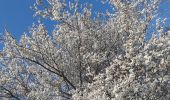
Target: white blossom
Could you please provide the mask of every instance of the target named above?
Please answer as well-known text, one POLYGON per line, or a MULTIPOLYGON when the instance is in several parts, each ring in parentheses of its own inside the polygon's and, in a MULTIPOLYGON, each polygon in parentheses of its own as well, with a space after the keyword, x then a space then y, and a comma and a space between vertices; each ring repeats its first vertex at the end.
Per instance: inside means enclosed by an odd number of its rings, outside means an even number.
POLYGON ((162 29, 166 28, 162 23, 166 24, 164 20, 158 18, 154 27, 153 37, 149 40, 145 42, 145 37, 149 29, 148 28, 157 14, 157 9, 159 6, 159 0, 105 0, 102 2, 108 2, 116 10, 103 15, 107 16, 107 21, 102 19, 97 17, 93 19, 93 13, 91 8, 86 5, 81 4, 75 0, 67 4, 64 0, 47 0, 50 6, 44 7, 42 0, 37 0, 35 12, 36 13, 44 17, 58 22, 51 34, 48 32, 44 24, 40 22, 37 25, 33 24, 28 33, 24 33, 19 41, 14 38, 10 32, 6 31, 3 40, 4 45, 3 49, 0 53, 0 63, 2 67, 0 67, 0 97, 20 100, 20 98, 32 100, 128 100, 149 100, 151 99, 170 100, 170 78, 169 74, 170 60, 170 40, 169 31, 166 32, 162 29))

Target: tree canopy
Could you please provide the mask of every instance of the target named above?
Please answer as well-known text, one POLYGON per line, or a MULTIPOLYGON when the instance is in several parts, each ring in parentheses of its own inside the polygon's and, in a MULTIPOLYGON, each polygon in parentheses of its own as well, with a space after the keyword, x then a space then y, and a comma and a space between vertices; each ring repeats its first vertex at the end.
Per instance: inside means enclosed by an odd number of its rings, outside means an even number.
POLYGON ((77 0, 73 0, 68 3, 64 0, 46 0, 47 4, 40 0, 36 0, 35 4, 32 8, 35 12, 35 16, 42 16, 42 18, 46 18, 57 22, 53 31, 49 33, 42 21, 37 24, 33 24, 28 33, 23 34, 19 41, 6 29, 1 39, 4 45, 3 49, 0 53, 0 97, 5 98, 9 98, 19 100, 25 99, 32 100, 133 100, 170 100, 170 32, 166 25, 166 18, 162 19, 157 17, 157 10, 161 1, 159 0, 102 0, 103 3, 108 3, 113 6, 114 12, 98 13, 94 16, 92 13, 90 4, 82 4, 77 0), (150 40, 145 40, 147 32, 153 27, 152 37, 150 40), (156 18, 156 24, 153 26, 152 21, 156 18), (102 18, 103 15, 105 19, 102 18))

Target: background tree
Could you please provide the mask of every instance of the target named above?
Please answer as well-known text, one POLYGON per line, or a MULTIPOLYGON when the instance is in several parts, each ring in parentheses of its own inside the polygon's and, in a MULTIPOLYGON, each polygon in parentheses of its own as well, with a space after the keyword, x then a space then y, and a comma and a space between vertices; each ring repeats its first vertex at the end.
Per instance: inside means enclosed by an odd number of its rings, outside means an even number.
POLYGON ((77 1, 68 2, 57 0, 47 0, 49 7, 41 0, 37 0, 33 8, 36 16, 39 15, 45 18, 48 18, 58 23, 52 33, 49 34, 43 23, 39 22, 36 26, 34 23, 29 33, 24 33, 19 42, 6 30, 3 39, 4 47, 1 53, 0 88, 0 97, 9 98, 38 100, 36 99, 45 100, 53 99, 96 100, 101 100, 106 99, 110 100, 143 99, 157 99, 166 100, 170 99, 170 71, 170 36, 168 31, 164 31, 166 26, 165 24, 165 20, 158 19, 152 38, 148 41, 145 41, 145 36, 150 28, 151 21, 156 18, 157 11, 160 1, 158 0, 114 0, 106 1, 113 5, 115 10, 113 13, 109 12, 103 15, 108 18, 103 19, 99 12, 96 16, 92 14, 90 4, 81 4, 77 1))

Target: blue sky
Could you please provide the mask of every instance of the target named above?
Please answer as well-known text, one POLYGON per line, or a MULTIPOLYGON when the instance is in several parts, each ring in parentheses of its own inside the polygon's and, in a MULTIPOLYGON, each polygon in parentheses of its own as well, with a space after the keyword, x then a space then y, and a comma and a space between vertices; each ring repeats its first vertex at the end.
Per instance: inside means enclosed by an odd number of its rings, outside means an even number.
POLYGON ((18 37, 20 35, 29 28, 27 27, 30 26, 31 26, 33 21, 34 21, 35 17, 34 19, 32 16, 34 13, 30 8, 31 5, 33 5, 34 0, 0 0, 0 32, 2 33, 4 30, 4 26, 6 26, 8 30, 14 34, 14 35, 18 37))
MULTIPOLYGON (((28 29, 32 24, 33 22, 37 22, 37 18, 33 17, 34 12, 29 7, 33 5, 35 0, 0 0, 0 32, 1 34, 4 30, 4 26, 6 26, 9 31, 13 33, 14 36, 16 36, 16 38, 19 38, 22 33, 28 31, 28 29)), ((161 5, 160 12, 160 16, 165 17, 166 17, 170 18, 170 2, 165 2, 161 5)), ((95 1, 97 0, 80 0, 81 2, 86 1, 90 1, 90 3, 93 3, 94 9, 94 10, 98 10, 101 11, 106 8, 109 7, 108 5, 102 6, 101 3, 95 1)), ((45 20, 46 25, 48 29, 52 29, 53 28, 52 23, 50 20, 45 20)), ((166 0, 169 1, 170 1, 170 0, 166 0)))
MULTIPOLYGON (((19 38, 22 34, 23 32, 27 32, 29 27, 31 27, 31 26, 33 22, 37 22, 38 18, 33 17, 34 12, 30 7, 34 4, 35 0, 0 0, 0 33, 3 33, 4 29, 4 25, 16 38, 19 38)), ((89 0, 91 1, 89 2, 94 4, 94 10, 98 10, 102 11, 101 3, 96 2, 96 0, 89 0)), ((52 29, 53 27, 53 22, 52 22, 49 20, 45 20, 46 27, 49 29, 52 29)), ((104 9, 106 9, 107 6, 106 5, 104 9)), ((83 0, 85 1, 87 0, 83 0)))

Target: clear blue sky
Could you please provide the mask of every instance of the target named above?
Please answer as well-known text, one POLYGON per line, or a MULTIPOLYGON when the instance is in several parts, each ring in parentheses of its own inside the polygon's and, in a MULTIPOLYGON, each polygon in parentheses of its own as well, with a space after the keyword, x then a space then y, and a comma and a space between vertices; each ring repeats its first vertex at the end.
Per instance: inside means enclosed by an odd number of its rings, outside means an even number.
POLYGON ((27 27, 30 26, 31 26, 33 21, 34 19, 36 19, 31 16, 35 13, 30 9, 31 4, 32 6, 34 1, 35 0, 0 0, 0 32, 2 33, 4 30, 4 26, 6 26, 10 31, 11 32, 16 36, 20 35, 29 28, 27 27))
MULTIPOLYGON (((26 31, 28 31, 28 27, 30 27, 34 21, 35 23, 37 19, 38 18, 34 18, 32 15, 35 13, 30 9, 30 5, 31 6, 34 4, 35 0, 0 0, 0 32, 2 33, 4 31, 3 27, 6 26, 9 31, 13 33, 13 35, 19 38, 22 33, 26 31)), ((161 6, 160 10, 161 16, 165 17, 169 17, 170 19, 170 2, 164 2, 161 6)), ((103 7, 105 7, 104 9, 109 6, 106 6, 108 5, 103 6, 95 0, 79 0, 82 1, 91 1, 89 2, 93 3, 94 7, 95 10, 99 10, 102 11, 103 7)), ((47 20, 45 21, 48 29, 52 29, 52 25, 50 21, 51 20, 47 20)), ((170 1, 170 0, 166 0, 169 1, 170 1)))
MULTIPOLYGON (((34 4, 35 0, 0 0, 0 32, 1 34, 4 30, 4 26, 6 26, 9 31, 13 33, 12 34, 18 38, 19 38, 22 33, 26 31, 28 31, 28 27, 30 27, 34 21, 36 23, 38 18, 33 17, 34 11, 30 9, 30 5, 31 6, 34 4)), ((101 3, 96 2, 96 0, 89 0, 91 4, 92 2, 94 5, 95 10, 102 10, 101 3)), ((53 25, 52 24, 54 23, 49 20, 45 20, 46 25, 48 29, 52 29, 53 25)), ((82 2, 87 0, 80 0, 82 2)), ((106 5, 105 8, 107 7, 106 5)))

